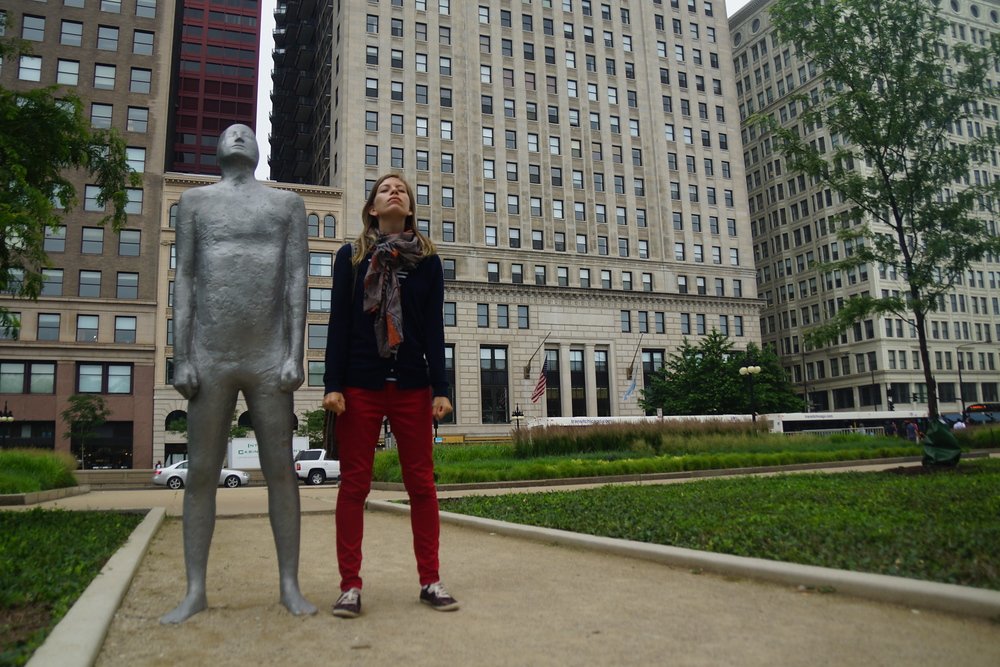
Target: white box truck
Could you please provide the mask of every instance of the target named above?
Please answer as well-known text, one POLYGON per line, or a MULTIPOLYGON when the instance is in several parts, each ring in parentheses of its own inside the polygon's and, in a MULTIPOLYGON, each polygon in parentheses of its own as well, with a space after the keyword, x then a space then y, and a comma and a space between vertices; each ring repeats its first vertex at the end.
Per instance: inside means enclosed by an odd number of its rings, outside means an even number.
MULTIPOLYGON (((260 465, 258 451, 258 444, 256 438, 231 438, 228 447, 228 467, 236 469, 251 469, 260 470, 260 465)), ((292 457, 294 458, 298 452, 309 448, 308 437, 292 437, 292 457)))

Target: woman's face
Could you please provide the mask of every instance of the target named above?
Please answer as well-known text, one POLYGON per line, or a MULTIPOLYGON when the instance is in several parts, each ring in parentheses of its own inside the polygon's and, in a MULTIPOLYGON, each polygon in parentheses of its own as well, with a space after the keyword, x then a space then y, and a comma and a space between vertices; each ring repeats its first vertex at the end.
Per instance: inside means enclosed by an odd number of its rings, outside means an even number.
POLYGON ((394 219, 403 220, 412 213, 411 204, 405 183, 397 178, 391 177, 382 181, 378 187, 369 213, 380 220, 394 219))

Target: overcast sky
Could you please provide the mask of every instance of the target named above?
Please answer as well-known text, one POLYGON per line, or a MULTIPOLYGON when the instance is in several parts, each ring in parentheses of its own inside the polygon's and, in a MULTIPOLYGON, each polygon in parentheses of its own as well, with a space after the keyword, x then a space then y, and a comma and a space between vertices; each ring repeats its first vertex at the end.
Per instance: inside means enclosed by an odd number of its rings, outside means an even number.
MULTIPOLYGON (((271 53, 273 46, 272 34, 274 27, 273 11, 277 0, 262 0, 261 43, 259 75, 258 80, 258 92, 256 132, 260 149, 261 159, 256 172, 257 179, 267 179, 270 171, 267 160, 270 148, 268 136, 270 129, 270 122, 269 118, 270 108, 271 72, 273 68, 271 53)), ((731 16, 751 0, 729 0, 726 4, 728 16, 731 16)))

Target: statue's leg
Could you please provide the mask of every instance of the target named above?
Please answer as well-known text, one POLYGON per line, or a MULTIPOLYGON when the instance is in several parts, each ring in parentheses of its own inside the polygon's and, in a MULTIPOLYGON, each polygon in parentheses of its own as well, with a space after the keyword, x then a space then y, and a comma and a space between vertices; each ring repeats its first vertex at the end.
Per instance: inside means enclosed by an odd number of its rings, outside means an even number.
POLYGON ((183 601, 173 610, 161 618, 161 623, 179 623, 207 608, 206 585, 207 562, 216 519, 216 496, 231 420, 236 405, 237 391, 226 382, 203 373, 200 391, 188 404, 188 470, 184 493, 183 512, 184 555, 187 580, 187 594, 183 601))
POLYGON ((293 404, 292 395, 263 384, 253 388, 243 388, 257 438, 260 463, 267 482, 269 517, 277 552, 281 602, 294 615, 314 614, 318 609, 302 595, 298 582, 300 543, 300 512, 299 483, 293 469, 291 451, 293 404))

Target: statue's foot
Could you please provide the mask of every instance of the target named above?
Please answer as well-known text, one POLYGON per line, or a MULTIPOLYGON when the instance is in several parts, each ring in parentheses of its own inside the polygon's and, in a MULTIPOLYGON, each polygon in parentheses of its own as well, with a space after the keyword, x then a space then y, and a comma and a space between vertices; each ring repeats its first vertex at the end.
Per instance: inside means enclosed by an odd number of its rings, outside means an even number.
POLYGON ((207 601, 204 595, 195 595, 193 594, 186 597, 175 609, 161 617, 160 622, 163 624, 177 624, 185 621, 192 616, 206 609, 207 607, 207 601))
POLYGON ((297 589, 282 592, 281 599, 282 604, 287 608, 290 613, 297 616, 308 615, 312 615, 317 613, 317 607, 305 599, 305 598, 298 589, 297 589))

